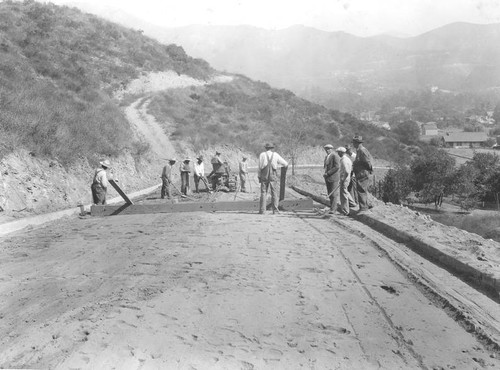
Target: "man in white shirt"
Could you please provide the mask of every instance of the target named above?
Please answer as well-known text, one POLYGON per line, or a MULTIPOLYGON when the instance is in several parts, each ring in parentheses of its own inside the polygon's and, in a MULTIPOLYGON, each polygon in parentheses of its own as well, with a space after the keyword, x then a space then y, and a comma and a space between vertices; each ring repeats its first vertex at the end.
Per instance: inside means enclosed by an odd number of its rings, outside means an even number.
POLYGON ((208 191, 210 192, 209 186, 208 185, 208 181, 205 176, 204 164, 203 160, 203 156, 200 155, 197 159, 196 163, 194 165, 194 176, 195 192, 199 194, 199 184, 200 180, 204 183, 208 191))
POLYGON ((276 182, 277 178, 277 169, 279 164, 284 167, 288 167, 288 163, 277 153, 273 151, 275 145, 267 144, 265 146, 266 151, 262 152, 259 157, 259 172, 258 176, 261 187, 260 204, 259 213, 264 215, 266 207, 266 202, 268 190, 270 187, 271 194, 273 214, 279 213, 278 206, 279 198, 277 192, 277 186, 276 182))
POLYGON ((352 169, 352 164, 351 160, 346 152, 346 148, 342 147, 335 149, 340 158, 340 205, 341 203, 340 209, 341 213, 345 215, 349 215, 350 207, 357 206, 354 200, 349 192, 348 188, 350 181, 352 169))
POLYGON ((105 205, 106 203, 106 199, 108 184, 106 169, 110 168, 110 164, 109 160, 104 160, 99 163, 101 167, 96 169, 94 175, 93 180, 91 186, 91 190, 93 198, 93 202, 96 206, 100 204, 105 205))

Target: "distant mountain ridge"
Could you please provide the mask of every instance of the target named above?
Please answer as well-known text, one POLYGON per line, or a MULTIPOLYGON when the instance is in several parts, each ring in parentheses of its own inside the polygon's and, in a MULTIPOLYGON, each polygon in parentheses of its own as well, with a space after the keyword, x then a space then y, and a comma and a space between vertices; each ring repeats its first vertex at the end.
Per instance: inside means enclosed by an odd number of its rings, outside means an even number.
POLYGON ((387 35, 360 37, 343 32, 328 32, 309 27, 298 25, 279 30, 269 30, 247 25, 230 26, 198 25, 170 28, 155 26, 116 9, 90 8, 86 5, 87 10, 127 26, 143 30, 147 34, 165 43, 174 43, 183 47, 189 55, 206 60, 216 69, 234 73, 240 73, 254 79, 261 80, 277 87, 286 88, 306 97, 313 91, 362 93, 404 89, 414 90, 436 86, 442 89, 454 91, 482 90, 500 87, 500 23, 482 25, 460 22, 449 24, 414 37, 398 37, 387 35))
POLYGON ((326 32, 303 26, 294 26, 281 30, 265 30, 248 26, 189 26, 156 31, 154 36, 162 41, 179 44, 191 55, 205 59, 216 68, 247 75, 255 79, 263 80, 273 85, 290 89, 299 93, 304 89, 316 88, 340 91, 371 91, 379 89, 417 89, 433 86, 456 91, 483 89, 500 87, 500 24, 481 25, 465 23, 453 23, 415 37, 401 38, 384 35, 363 38, 340 32, 326 32))

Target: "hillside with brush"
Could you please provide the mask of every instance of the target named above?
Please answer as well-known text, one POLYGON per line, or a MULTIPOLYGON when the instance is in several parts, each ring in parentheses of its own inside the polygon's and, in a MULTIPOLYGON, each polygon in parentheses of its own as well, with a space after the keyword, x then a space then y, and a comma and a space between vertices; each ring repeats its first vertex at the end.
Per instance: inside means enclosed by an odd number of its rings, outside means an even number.
POLYGON ((96 154, 114 156, 126 150, 135 151, 141 144, 133 140, 130 127, 118 105, 112 98, 113 91, 135 79, 145 72, 171 70, 200 79, 206 79, 213 71, 206 62, 187 56, 182 48, 172 45, 164 45, 144 36, 138 31, 131 30, 70 8, 27 1, 23 3, 7 1, 0 3, 0 48, 2 57, 0 61, 0 134, 3 139, 0 144, 0 157, 18 148, 25 148, 34 155, 56 158, 64 164, 71 164, 82 157, 93 158, 96 154))
POLYGON ((394 152, 401 152, 400 144, 390 132, 365 123, 348 114, 326 108, 298 97, 288 90, 274 89, 265 83, 252 80, 244 76, 236 75, 230 83, 221 83, 187 87, 183 89, 167 90, 155 95, 150 106, 150 113, 156 117, 159 122, 175 122, 175 128, 171 134, 173 140, 181 140, 198 151, 223 143, 235 145, 255 154, 261 152, 264 142, 275 142, 280 152, 290 157, 307 148, 321 147, 328 142, 339 146, 350 142, 353 135, 359 133, 365 136, 372 151, 378 158, 390 160, 394 152))

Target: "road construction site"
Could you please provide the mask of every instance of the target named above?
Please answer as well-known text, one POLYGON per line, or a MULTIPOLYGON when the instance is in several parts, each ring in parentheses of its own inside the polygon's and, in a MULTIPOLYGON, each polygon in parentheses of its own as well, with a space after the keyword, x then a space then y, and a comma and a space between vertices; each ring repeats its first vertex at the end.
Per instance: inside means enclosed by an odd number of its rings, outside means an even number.
MULTIPOLYGON (((500 312, 499 308, 500 254, 498 243, 458 229, 446 227, 404 207, 376 202, 372 212, 362 216, 330 217, 322 212, 325 186, 320 172, 288 177, 287 182, 319 198, 314 199, 287 187, 283 199, 310 206, 285 209, 279 214, 259 215, 255 209, 260 190, 254 174, 250 173, 249 193, 227 192, 191 194, 187 197, 161 200, 159 186, 126 193, 135 207, 118 197, 109 202, 112 215, 90 216, 88 206, 37 216, 0 224, 0 368, 89 369, 487 369, 500 368, 500 312)), ((127 118, 158 156, 173 156, 177 150, 168 139, 172 123, 159 123, 146 111, 150 98, 141 98, 126 108, 127 118)), ((160 89, 195 83, 170 75, 160 89)), ((122 166, 124 191, 138 175, 126 171, 130 166, 122 166)))
MULTIPOLYGON (((126 214, 99 217, 88 215, 68 217, 1 236, 0 270, 0 368, 100 369, 295 369, 479 369, 500 367, 500 316, 495 255, 486 254, 485 258, 493 267, 474 283, 454 270, 451 261, 471 265, 479 274, 484 268, 455 254, 433 263, 408 239, 397 239, 389 226, 411 239, 411 233, 403 230, 404 212, 399 213, 400 222, 384 219, 379 212, 389 213, 390 208, 378 203, 371 214, 357 217, 331 217, 322 213, 323 205, 315 201, 311 208, 261 215, 253 210, 204 211, 126 214), (388 227, 374 229, 373 219, 388 227)), ((259 195, 254 178, 251 193, 193 194, 190 199, 176 198, 177 203, 257 201, 259 195)), ((156 191, 131 200, 136 204, 165 202, 156 191)), ((306 197, 288 187, 285 199, 306 197)), ((419 217, 411 225, 418 231, 419 217)), ((433 238, 437 249, 442 239, 433 238)), ((474 239, 461 238, 464 243, 474 239)))

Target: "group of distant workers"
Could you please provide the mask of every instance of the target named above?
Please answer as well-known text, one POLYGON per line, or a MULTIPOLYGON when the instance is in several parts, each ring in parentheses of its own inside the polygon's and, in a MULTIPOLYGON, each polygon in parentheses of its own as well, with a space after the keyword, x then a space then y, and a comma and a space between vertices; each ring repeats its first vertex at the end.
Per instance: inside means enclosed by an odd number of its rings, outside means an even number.
MULTIPOLYGON (((351 140, 356 152, 348 145, 336 149, 330 144, 325 145, 326 156, 324 162, 324 176, 327 189, 327 194, 330 201, 329 213, 334 214, 338 213, 348 215, 351 207, 359 206, 359 211, 363 212, 372 207, 368 200, 369 175, 373 172, 372 158, 368 150, 362 145, 363 141, 361 136, 357 135, 351 140)), ((211 160, 212 170, 209 175, 205 177, 204 159, 201 155, 197 157, 192 171, 190 158, 185 158, 179 167, 181 179, 181 195, 186 196, 190 190, 190 174, 193 173, 195 188, 195 193, 199 192, 199 185, 201 180, 208 192, 218 191, 226 185, 225 181, 230 177, 230 169, 228 163, 221 159, 221 153, 217 151, 211 160)), ((273 213, 279 213, 279 200, 277 184, 277 170, 279 166, 288 167, 287 161, 274 151, 274 145, 268 143, 264 145, 265 150, 260 154, 258 160, 258 177, 260 185, 260 192, 259 213, 264 214, 266 210, 266 201, 268 192, 271 192, 271 207, 273 213)), ((106 170, 111 167, 109 160, 103 160, 95 171, 91 188, 94 204, 106 204, 106 196, 108 185, 106 170)), ((171 158, 163 168, 161 176, 162 181, 161 198, 171 198, 171 192, 173 168, 177 161, 175 158, 171 158)), ((239 164, 240 191, 245 193, 248 177, 248 168, 247 157, 243 156, 239 164)))
MULTIPOLYGON (((226 186, 231 175, 231 170, 228 162, 222 161, 220 152, 216 151, 215 155, 211 160, 212 170, 208 176, 205 176, 205 172, 204 159, 201 155, 197 157, 192 170, 190 158, 185 158, 180 165, 181 187, 180 191, 181 195, 187 196, 190 191, 190 174, 193 173, 195 192, 199 193, 200 189, 199 185, 200 181, 205 185, 206 191, 210 193, 214 191, 224 190, 228 190, 226 186)), ((162 199, 171 197, 171 192, 173 168, 177 161, 175 158, 171 158, 163 168, 161 177, 162 181, 161 196, 162 199)), ((240 192, 246 192, 246 188, 248 172, 247 156, 243 156, 239 164, 240 192)))

